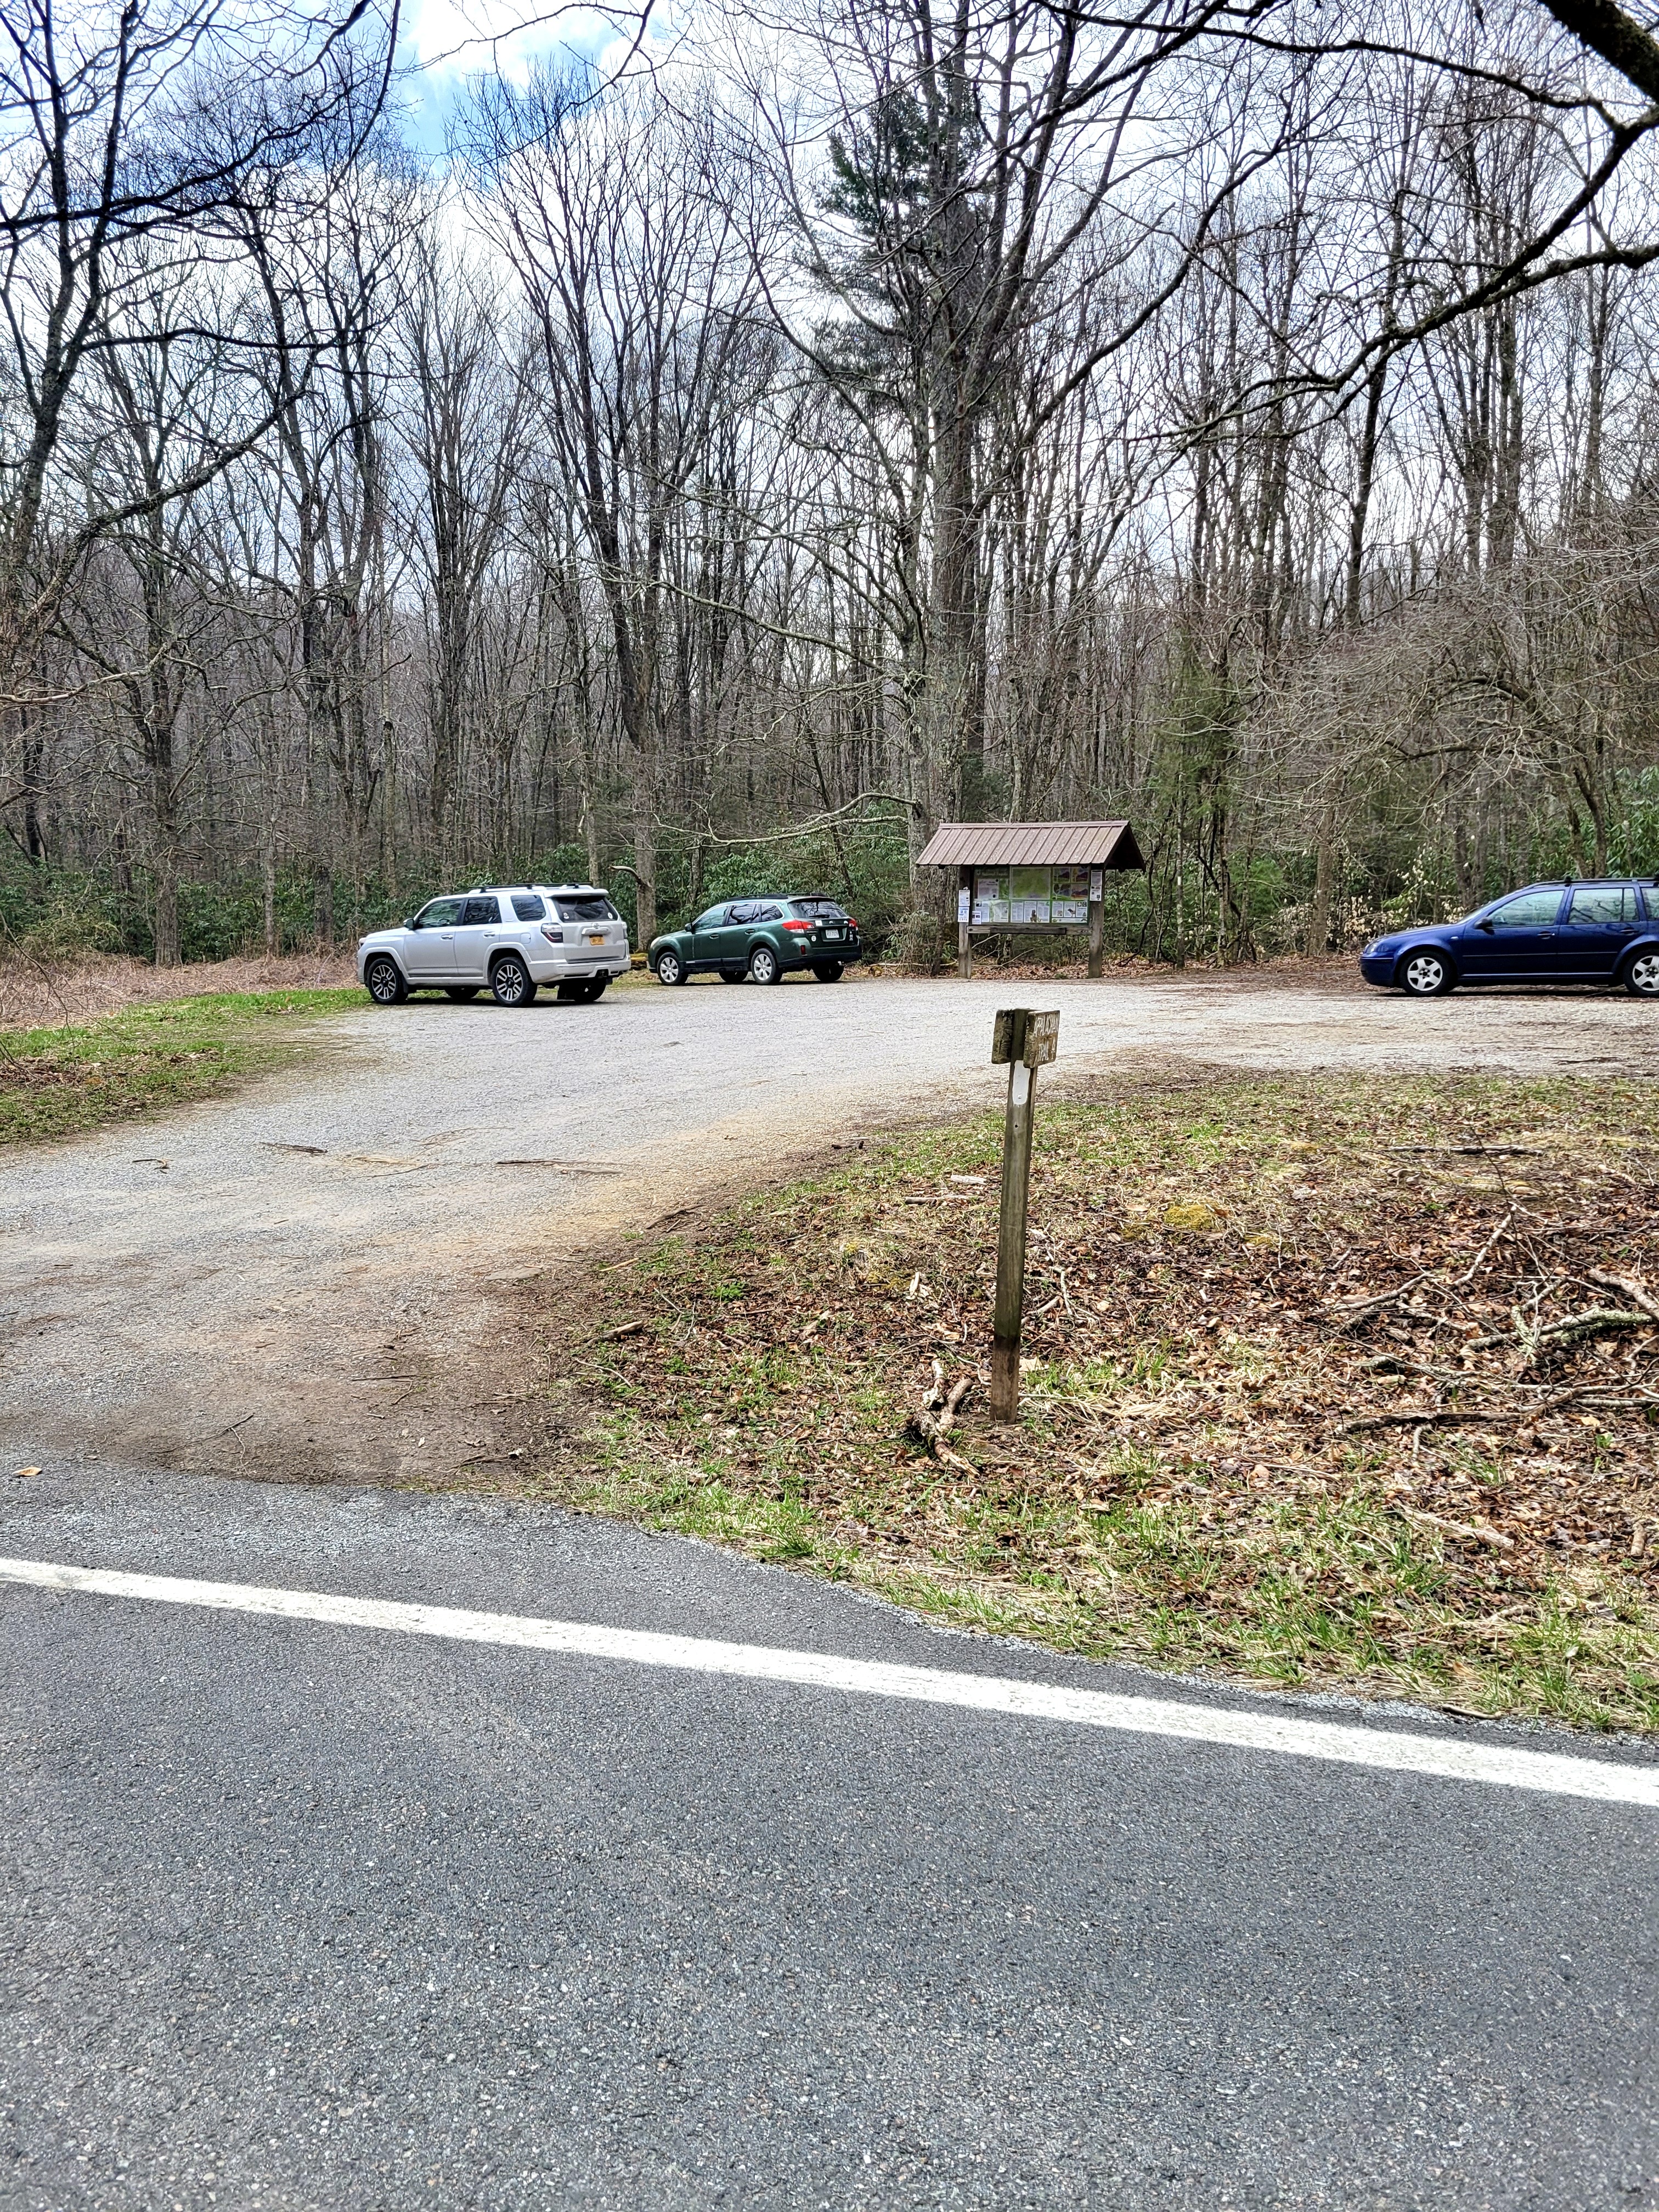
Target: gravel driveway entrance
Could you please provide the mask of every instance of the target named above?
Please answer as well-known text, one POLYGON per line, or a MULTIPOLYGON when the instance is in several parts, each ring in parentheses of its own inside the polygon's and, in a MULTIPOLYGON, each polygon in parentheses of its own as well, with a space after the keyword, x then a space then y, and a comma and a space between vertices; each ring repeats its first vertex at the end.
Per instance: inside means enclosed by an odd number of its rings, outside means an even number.
POLYGON ((1423 1005, 1378 994, 1209 978, 1153 984, 861 980, 836 990, 623 988, 592 1008, 548 1001, 525 1012, 424 1003, 349 1017, 332 1025, 337 1048, 307 1069, 155 1124, 13 1157, 0 1173, 0 1251, 5 1271, 3 1382, 9 1448, 38 1460, 55 1444, 93 1445, 124 1461, 298 1479, 443 1480, 461 1462, 510 1449, 513 1405, 532 1366, 514 1286, 550 1272, 575 1274, 584 1255, 723 1188, 820 1150, 835 1136, 943 1107, 991 1105, 1002 1079, 988 1064, 992 1013, 1000 1001, 1060 1006, 1062 1080, 1197 1066, 1659 1075, 1659 1015, 1642 1002, 1588 994, 1463 996, 1423 1005))

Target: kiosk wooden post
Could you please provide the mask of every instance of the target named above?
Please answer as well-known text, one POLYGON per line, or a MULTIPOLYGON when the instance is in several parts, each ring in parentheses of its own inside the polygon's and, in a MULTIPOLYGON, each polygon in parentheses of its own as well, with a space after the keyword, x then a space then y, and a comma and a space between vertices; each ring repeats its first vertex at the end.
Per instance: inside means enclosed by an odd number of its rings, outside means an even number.
POLYGON ((957 908, 958 953, 959 976, 963 980, 972 980, 972 960, 969 932, 971 911, 973 875, 971 868, 965 866, 959 869, 959 881, 957 908))
POLYGON ((1027 1213, 1036 1069, 1056 1058, 1059 1013, 1020 1008, 999 1010, 994 1030, 993 1064, 1009 1066, 995 1285, 990 1415, 994 1423, 1010 1423, 1018 1419, 1027 1213))
POLYGON ((1088 950, 1087 974, 1091 978, 1098 979, 1103 972, 1103 869, 1097 867, 1091 870, 1089 890, 1088 950))

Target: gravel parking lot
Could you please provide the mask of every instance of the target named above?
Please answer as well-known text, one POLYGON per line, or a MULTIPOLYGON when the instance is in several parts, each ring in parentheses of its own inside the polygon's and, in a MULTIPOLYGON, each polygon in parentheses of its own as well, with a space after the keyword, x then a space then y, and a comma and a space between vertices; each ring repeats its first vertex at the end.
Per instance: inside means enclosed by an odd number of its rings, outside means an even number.
POLYGON ((1209 977, 1152 983, 860 979, 838 988, 723 988, 713 978, 675 992, 638 980, 592 1008, 544 1001, 525 1012, 426 1000, 331 1022, 323 1054, 301 1069, 154 1124, 11 1157, 0 1176, 9 1448, 33 1461, 70 1443, 149 1463, 306 1479, 441 1479, 464 1460, 508 1448, 511 1407, 531 1368, 514 1287, 535 1277, 574 1272, 587 1255, 739 1182, 774 1172, 849 1133, 938 1110, 991 1104, 1002 1080, 988 1065, 992 1013, 1000 1002, 1060 1006, 1062 1084, 1204 1066, 1659 1075, 1659 1017, 1644 1002, 1584 994, 1464 995, 1423 1005, 1343 985, 1209 977))

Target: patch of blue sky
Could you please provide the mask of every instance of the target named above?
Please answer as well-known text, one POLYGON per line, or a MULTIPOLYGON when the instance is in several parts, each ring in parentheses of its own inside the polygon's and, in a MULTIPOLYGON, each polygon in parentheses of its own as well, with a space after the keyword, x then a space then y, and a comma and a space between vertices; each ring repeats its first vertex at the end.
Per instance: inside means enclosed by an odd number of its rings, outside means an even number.
POLYGON ((677 9, 654 4, 643 21, 639 12, 560 4, 558 0, 409 0, 404 12, 393 106, 400 134, 416 153, 441 156, 449 131, 476 79, 498 72, 509 82, 522 82, 533 68, 590 74, 597 83, 630 67, 662 63, 678 43, 677 9))

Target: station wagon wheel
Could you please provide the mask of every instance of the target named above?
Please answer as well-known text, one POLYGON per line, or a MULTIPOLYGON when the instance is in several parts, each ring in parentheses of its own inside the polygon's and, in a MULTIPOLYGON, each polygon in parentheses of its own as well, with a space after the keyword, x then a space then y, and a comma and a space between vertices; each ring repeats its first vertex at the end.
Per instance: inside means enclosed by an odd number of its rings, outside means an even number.
POLYGON ((744 974, 722 968, 719 972, 722 982, 732 985, 741 984, 747 979, 744 974))
POLYGON ((1648 998, 1659 998, 1659 950, 1648 949, 1635 955, 1626 964, 1623 978, 1626 991, 1632 995, 1648 998))
POLYGON ((821 983, 833 983, 840 981, 844 972, 842 963, 833 961, 816 963, 812 963, 811 972, 816 981, 821 983))
POLYGON ((497 957, 490 971, 490 983, 493 994, 498 1005, 508 1007, 528 1006, 536 997, 537 986, 525 963, 518 955, 508 953, 497 957))
POLYGON ((1450 990, 1454 979, 1449 966, 1443 956, 1425 948, 1407 955, 1397 972, 1397 981, 1409 994, 1419 996, 1440 995, 1450 990))
POLYGON ((409 996, 408 986, 396 962, 387 955, 378 955, 370 958, 365 967, 364 983, 376 1004, 389 1006, 404 1002, 409 996))
POLYGON ((459 1003, 471 1001, 477 997, 479 986, 458 986, 454 987, 445 987, 445 995, 453 1001, 459 1003))
POLYGON ((748 972, 750 979, 757 984, 773 985, 781 981, 782 969, 779 957, 770 946, 762 944, 754 947, 749 961, 748 972))
POLYGON ((678 953, 672 948, 665 948, 657 956, 656 970, 659 981, 670 987, 683 984, 685 979, 684 966, 678 953))

